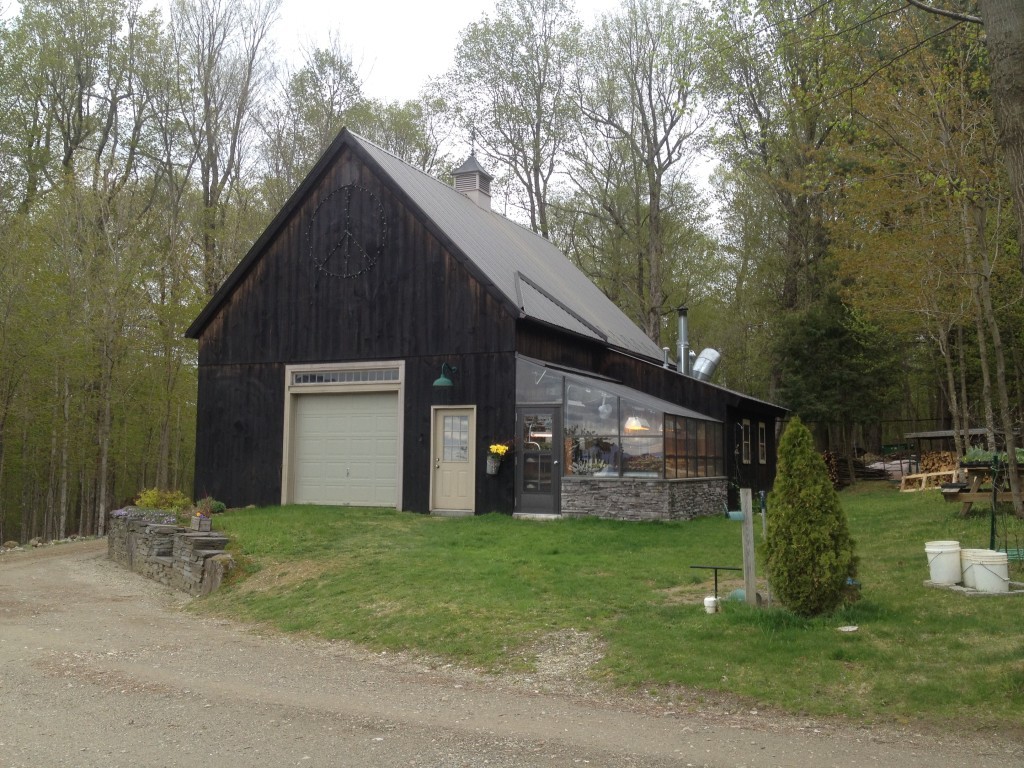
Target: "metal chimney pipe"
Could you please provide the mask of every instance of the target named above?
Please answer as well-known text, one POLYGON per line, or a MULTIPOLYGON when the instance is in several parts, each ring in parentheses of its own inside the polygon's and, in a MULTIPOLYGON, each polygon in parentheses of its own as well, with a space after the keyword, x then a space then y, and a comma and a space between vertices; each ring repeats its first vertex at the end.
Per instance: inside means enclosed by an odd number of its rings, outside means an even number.
POLYGON ((670 365, 670 347, 662 347, 663 355, 663 367, 668 368, 670 365))
POLYGON ((687 376, 691 375, 691 359, 688 332, 688 321, 687 317, 688 311, 687 306, 683 305, 677 308, 678 316, 678 372, 687 376))

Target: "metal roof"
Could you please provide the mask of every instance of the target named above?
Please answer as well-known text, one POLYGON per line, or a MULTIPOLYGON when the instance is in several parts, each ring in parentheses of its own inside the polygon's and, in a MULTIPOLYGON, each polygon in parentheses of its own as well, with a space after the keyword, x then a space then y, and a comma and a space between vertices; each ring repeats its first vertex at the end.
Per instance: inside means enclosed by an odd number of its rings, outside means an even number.
POLYGON ((466 173, 479 173, 484 176, 489 180, 493 180, 493 176, 486 171, 479 163, 474 152, 460 167, 452 172, 453 175, 458 175, 466 173))
MULTIPOLYGON (((937 430, 933 431, 925 431, 921 432, 905 433, 904 439, 935 439, 952 438, 955 433, 953 430, 937 430)), ((967 431, 969 435, 973 436, 986 434, 987 430, 984 428, 972 428, 967 431)))
POLYGON ((349 132, 352 141, 362 148, 412 201, 484 275, 501 293, 517 306, 523 316, 576 333, 657 361, 661 359, 662 350, 547 239, 495 212, 484 209, 450 186, 413 167, 369 141, 349 132))

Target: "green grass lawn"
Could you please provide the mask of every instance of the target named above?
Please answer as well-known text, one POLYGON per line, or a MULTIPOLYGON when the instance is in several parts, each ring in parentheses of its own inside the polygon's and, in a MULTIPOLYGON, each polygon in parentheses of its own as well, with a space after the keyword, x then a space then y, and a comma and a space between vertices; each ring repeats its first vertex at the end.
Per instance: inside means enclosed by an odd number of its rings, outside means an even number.
MULTIPOLYGON (((808 621, 776 608, 758 610, 730 601, 717 616, 704 613, 702 601, 712 590, 711 572, 690 569, 691 564, 741 565, 740 524, 719 518, 680 523, 622 523, 596 520, 520 521, 496 514, 469 518, 434 518, 389 510, 294 506, 229 512, 215 518, 215 527, 232 535, 245 576, 196 605, 199 609, 268 624, 283 631, 346 639, 375 649, 414 649, 487 669, 530 669, 535 661, 530 647, 546 634, 570 628, 592 634, 605 648, 605 657, 594 673, 617 685, 670 691, 674 685, 739 695, 758 705, 817 715, 842 715, 865 720, 920 718, 934 722, 952 718, 969 727, 1018 725, 1024 715, 1024 597, 971 597, 922 586, 928 575, 925 541, 955 539, 965 547, 988 547, 988 515, 964 519, 934 491, 900 494, 886 484, 862 484, 841 494, 860 557, 861 599, 833 616, 808 621), (837 631, 844 625, 857 625, 854 634, 837 631)), ((1010 547, 1024 546, 1024 522, 1008 516, 1010 547)), ((722 580, 722 594, 740 585, 739 573, 722 580)), ((1020 564, 1013 565, 1011 577, 1024 582, 1020 564)))

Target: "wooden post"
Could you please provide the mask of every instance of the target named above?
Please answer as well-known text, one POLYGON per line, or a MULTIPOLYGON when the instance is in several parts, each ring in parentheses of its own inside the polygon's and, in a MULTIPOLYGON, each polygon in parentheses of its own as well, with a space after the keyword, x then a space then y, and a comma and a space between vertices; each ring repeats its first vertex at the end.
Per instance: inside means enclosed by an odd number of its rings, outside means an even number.
POLYGON ((755 555, 753 527, 753 515, 752 492, 749 488, 740 489, 740 502, 744 517, 742 527, 743 567, 745 598, 747 604, 757 606, 755 555))

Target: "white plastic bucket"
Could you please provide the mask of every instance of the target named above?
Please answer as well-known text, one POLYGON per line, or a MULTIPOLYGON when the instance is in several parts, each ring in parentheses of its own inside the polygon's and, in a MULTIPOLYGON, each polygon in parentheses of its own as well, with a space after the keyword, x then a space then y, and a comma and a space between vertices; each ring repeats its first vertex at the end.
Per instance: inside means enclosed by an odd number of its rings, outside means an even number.
POLYGON ((992 554, 993 550, 981 549, 961 549, 960 553, 962 580, 963 586, 972 589, 976 588, 976 582, 975 578, 978 561, 978 557, 988 554, 992 554))
POLYGON ((718 606, 718 602, 717 598, 713 596, 708 597, 704 598, 704 606, 706 613, 713 614, 717 612, 718 606))
POLYGON ((925 543, 925 551, 928 558, 930 573, 930 580, 935 583, 944 584, 954 584, 960 581, 961 576, 960 546, 958 541, 934 541, 925 543))
POLYGON ((976 588, 979 592, 994 593, 1005 593, 1009 591, 1008 559, 1006 552, 989 552, 978 556, 977 555, 973 569, 976 588))

